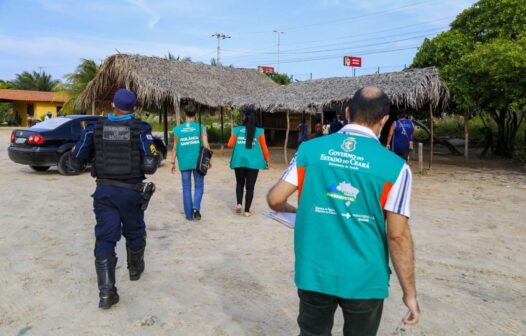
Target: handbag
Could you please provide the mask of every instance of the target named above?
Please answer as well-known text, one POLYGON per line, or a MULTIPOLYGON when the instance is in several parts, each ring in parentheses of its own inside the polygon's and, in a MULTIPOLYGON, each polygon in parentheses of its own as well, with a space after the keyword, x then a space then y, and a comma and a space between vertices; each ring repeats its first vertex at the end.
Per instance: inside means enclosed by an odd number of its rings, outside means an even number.
POLYGON ((210 161, 212 157, 213 153, 212 151, 207 148, 203 146, 201 136, 202 138, 201 120, 199 120, 199 143, 200 145, 196 169, 200 174, 204 176, 206 175, 210 165, 210 161))

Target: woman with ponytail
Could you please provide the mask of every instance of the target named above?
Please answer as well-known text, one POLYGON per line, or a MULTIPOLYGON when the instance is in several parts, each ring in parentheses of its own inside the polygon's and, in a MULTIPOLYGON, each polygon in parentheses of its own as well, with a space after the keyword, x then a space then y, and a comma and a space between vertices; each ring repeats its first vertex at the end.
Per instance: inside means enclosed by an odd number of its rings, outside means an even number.
POLYGON ((244 117, 244 121, 242 125, 235 127, 228 144, 228 148, 233 148, 230 164, 231 169, 235 169, 236 183, 236 195, 237 201, 236 212, 241 213, 243 209, 242 205, 244 189, 246 188, 244 211, 244 216, 248 217, 251 215, 250 210, 254 193, 254 188, 257 178, 259 170, 268 168, 270 160, 269 152, 266 145, 264 129, 256 127, 256 110, 249 108, 242 110, 244 117))

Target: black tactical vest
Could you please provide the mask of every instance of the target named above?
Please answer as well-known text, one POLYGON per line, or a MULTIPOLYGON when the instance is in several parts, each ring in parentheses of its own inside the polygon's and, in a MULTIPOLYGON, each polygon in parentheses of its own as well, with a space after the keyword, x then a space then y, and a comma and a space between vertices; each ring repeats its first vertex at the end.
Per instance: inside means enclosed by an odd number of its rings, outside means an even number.
POLYGON ((140 131, 141 121, 136 119, 114 122, 104 119, 97 122, 94 132, 95 158, 95 177, 103 179, 117 179, 121 180, 139 178, 144 178, 141 168, 140 137, 140 131))

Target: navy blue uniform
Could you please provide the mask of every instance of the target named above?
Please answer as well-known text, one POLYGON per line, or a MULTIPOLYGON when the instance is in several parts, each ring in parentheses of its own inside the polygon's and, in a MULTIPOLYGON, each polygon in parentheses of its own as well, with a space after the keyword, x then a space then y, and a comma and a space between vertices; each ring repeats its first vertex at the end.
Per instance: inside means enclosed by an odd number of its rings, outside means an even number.
MULTIPOLYGON (((108 185, 97 185, 93 198, 94 211, 96 216, 95 236, 96 240, 94 252, 96 258, 101 258, 113 255, 116 244, 121 238, 121 231, 125 238, 127 247, 134 251, 142 249, 145 244, 146 232, 144 218, 144 212, 141 208, 142 198, 140 193, 131 189, 108 185)), ((73 149, 70 156, 75 161, 89 162, 95 157, 94 131, 97 123, 89 123, 82 134, 80 139, 73 149)), ((157 152, 149 124, 142 122, 140 127, 139 144, 141 157, 157 157, 157 152)), ((119 182, 134 184, 142 182, 145 177, 119 180, 119 182)), ((114 121, 117 125, 118 121, 130 119, 131 116, 109 118, 109 121, 114 121)))

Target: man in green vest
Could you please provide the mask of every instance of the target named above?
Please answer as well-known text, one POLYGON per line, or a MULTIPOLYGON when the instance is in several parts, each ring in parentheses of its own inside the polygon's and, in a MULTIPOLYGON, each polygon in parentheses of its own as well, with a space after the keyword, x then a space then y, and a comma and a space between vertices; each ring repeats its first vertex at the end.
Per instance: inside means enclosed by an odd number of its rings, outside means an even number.
POLYGON ((403 320, 405 324, 412 325, 417 323, 420 313, 416 297, 412 235, 408 224, 412 176, 409 166, 400 158, 382 146, 378 140, 378 135, 388 118, 391 101, 382 90, 374 87, 366 87, 356 92, 349 107, 351 124, 345 126, 337 133, 303 143, 282 178, 268 193, 268 204, 274 211, 297 212, 294 235, 295 251, 295 280, 300 300, 298 322, 301 335, 331 335, 335 311, 340 305, 344 316, 344 335, 376 335, 380 322, 384 299, 388 296, 389 276, 389 253, 403 291, 403 302, 411 312, 403 320), (298 190, 298 209, 287 203, 288 198, 298 190))

